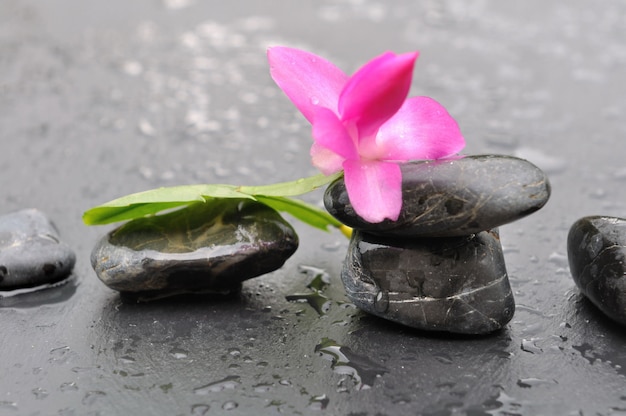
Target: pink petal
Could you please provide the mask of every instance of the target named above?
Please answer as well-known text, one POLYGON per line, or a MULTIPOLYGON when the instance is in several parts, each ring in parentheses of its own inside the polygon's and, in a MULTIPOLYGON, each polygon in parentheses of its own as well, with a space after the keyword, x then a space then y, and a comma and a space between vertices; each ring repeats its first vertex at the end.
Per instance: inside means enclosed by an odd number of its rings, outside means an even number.
POLYGON ((392 116, 400 108, 406 97, 410 88, 414 64, 418 56, 418 52, 399 55, 388 52, 375 58, 362 67, 348 80, 339 97, 338 109, 343 121, 353 121, 357 126, 360 137, 374 134, 380 125, 392 116))
POLYGON ((358 215, 366 221, 372 223, 377 223, 386 219, 397 220, 402 206, 402 178, 399 164, 375 161, 353 160, 346 160, 343 165, 344 169, 344 178, 350 202, 358 215))
POLYGON ((438 159, 458 153, 465 145, 465 141, 456 122, 440 104, 429 97, 415 97, 406 100, 403 106, 394 116, 381 126, 375 138, 367 138, 360 143, 360 153, 365 157, 381 160, 400 161, 427 159, 438 159))
POLYGON ((348 78, 341 70, 331 63, 324 59, 308 52, 292 48, 282 47, 272 47, 267 51, 270 68, 270 73, 275 82, 285 93, 308 120, 312 122, 315 110, 320 107, 325 107, 337 113, 339 96, 348 78))
POLYGON ((310 153, 313 165, 320 170, 323 174, 328 175, 341 171, 343 168, 343 163, 345 159, 332 151, 316 143, 314 143, 311 148, 310 153))
POLYGON ((359 158, 356 146, 347 130, 342 123, 331 110, 324 108, 318 108, 314 116, 313 121, 312 132, 315 143, 330 150, 346 159, 359 158))

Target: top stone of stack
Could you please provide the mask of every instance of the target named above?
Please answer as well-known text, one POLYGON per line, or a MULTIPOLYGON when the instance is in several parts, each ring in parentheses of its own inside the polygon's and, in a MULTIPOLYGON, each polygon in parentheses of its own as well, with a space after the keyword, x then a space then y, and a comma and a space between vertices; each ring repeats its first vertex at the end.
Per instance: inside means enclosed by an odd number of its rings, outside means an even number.
POLYGON ((386 220, 375 224, 367 222, 357 215, 350 204, 343 177, 328 186, 324 196, 325 208, 337 219, 350 227, 373 234, 406 238, 465 236, 494 228, 515 221, 540 209, 550 197, 550 185, 547 177, 541 170, 528 161, 510 156, 492 155, 477 155, 454 159, 410 162, 401 165, 403 201, 402 210, 397 221, 386 220))

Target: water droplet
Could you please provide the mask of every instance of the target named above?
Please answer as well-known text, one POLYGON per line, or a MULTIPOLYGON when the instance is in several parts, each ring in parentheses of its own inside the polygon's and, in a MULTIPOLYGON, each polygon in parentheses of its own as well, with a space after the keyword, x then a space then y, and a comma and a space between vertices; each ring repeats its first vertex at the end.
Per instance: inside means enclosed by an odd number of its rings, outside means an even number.
POLYGON ((228 350, 228 354, 234 357, 238 357, 242 354, 241 353, 240 349, 236 348, 231 348, 228 350))
POLYGON ((191 414, 194 416, 202 416, 207 414, 210 409, 210 406, 206 404, 196 404, 191 407, 191 414))
POLYGON ((121 357, 120 356, 119 360, 122 364, 123 363, 127 364, 132 363, 136 361, 133 357, 126 355, 121 357))
POLYGON ((522 403, 518 402, 515 398, 509 396, 503 392, 499 392, 498 396, 494 398, 488 400, 483 403, 483 406, 488 409, 492 409, 488 412, 491 414, 506 415, 517 415, 528 414, 524 410, 522 403))
POLYGON ((222 409, 227 411, 236 409, 238 407, 238 403, 234 401, 227 401, 222 405, 222 409))
POLYGON ((337 241, 323 243, 321 246, 322 249, 329 252, 335 252, 339 250, 342 246, 342 242, 338 240, 335 240, 337 241))
POLYGON ((326 408, 329 403, 329 398, 324 394, 322 395, 314 396, 310 398, 309 404, 309 408, 313 410, 323 410, 326 408))
POLYGON ((232 375, 225 378, 205 385, 194 389, 194 393, 200 395, 207 395, 210 393, 218 392, 229 389, 235 389, 240 383, 240 377, 232 375))
POLYGON ((82 404, 87 405, 89 406, 94 404, 100 398, 106 396, 106 393, 102 391, 88 391, 85 395, 82 400, 82 404))
POLYGON ((59 388, 61 392, 72 391, 77 391, 78 389, 78 387, 76 383, 74 382, 64 382, 66 383, 62 383, 59 388))
POLYGON ((453 364, 453 362, 452 358, 449 354, 443 353, 436 353, 435 355, 434 353, 434 358, 438 361, 444 364, 453 364))
POLYGON ((384 291, 382 290, 378 292, 374 301, 374 310, 380 313, 384 313, 388 310, 389 306, 389 295, 388 291, 384 291))
POLYGON ((543 350, 535 345, 535 343, 536 339, 532 339, 528 340, 527 339, 523 339, 521 345, 521 349, 526 352, 528 352, 532 354, 538 354, 543 352, 543 350))
POLYGON ((40 388, 36 388, 32 390, 32 392, 35 396, 36 399, 40 400, 46 398, 49 394, 47 390, 40 388))
POLYGON ((66 353, 70 351, 70 348, 68 346, 65 346, 56 348, 50 350, 50 354, 56 357, 61 357, 65 355, 66 353))
POLYGON ((176 348, 172 348, 169 353, 175 358, 178 359, 188 358, 188 351, 182 349, 176 348))
POLYGON ((523 378, 525 379, 520 379, 517 381, 517 385, 523 388, 527 388, 548 384, 556 384, 558 383, 554 380, 547 380, 536 378, 523 378))
POLYGON ((273 386, 271 383, 261 383, 254 386, 253 387, 254 391, 258 393, 265 393, 270 391, 273 386))
POLYGON ((300 271, 305 273, 311 277, 311 281, 307 284, 307 288, 312 292, 306 293, 296 293, 291 295, 287 295, 286 298, 289 301, 306 302, 317 311, 319 315, 326 315, 330 309, 332 302, 323 294, 323 290, 330 284, 330 276, 324 270, 310 266, 302 265, 298 267, 300 271))
POLYGON ((314 96, 313 95, 310 99, 311 104, 314 105, 319 105, 320 100, 319 99, 318 97, 314 96))
POLYGON ((327 338, 323 338, 321 343, 315 346, 315 351, 321 353, 322 357, 326 358, 332 362, 331 367, 336 373, 350 377, 354 382, 354 388, 357 390, 370 389, 376 379, 388 371, 387 369, 376 363, 367 357, 358 355, 349 348, 337 344, 334 340, 327 338))
POLYGON ((0 401, 0 409, 6 409, 17 410, 17 403, 8 401, 0 401))

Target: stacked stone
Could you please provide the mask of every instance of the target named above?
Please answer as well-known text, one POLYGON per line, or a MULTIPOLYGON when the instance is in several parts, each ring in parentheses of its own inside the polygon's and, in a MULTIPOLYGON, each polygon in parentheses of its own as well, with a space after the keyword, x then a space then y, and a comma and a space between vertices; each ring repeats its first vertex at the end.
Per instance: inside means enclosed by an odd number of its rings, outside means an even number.
POLYGON ((509 156, 479 155, 450 160, 413 162, 401 165, 402 177, 403 206, 398 220, 372 224, 365 221, 356 214, 349 201, 344 181, 340 179, 329 185, 324 197, 325 208, 340 221, 354 229, 341 276, 349 299, 359 308, 372 314, 418 329, 468 334, 486 334, 503 328, 512 318, 515 306, 497 228, 537 211, 547 202, 551 191, 548 179, 540 169, 527 161, 509 156))

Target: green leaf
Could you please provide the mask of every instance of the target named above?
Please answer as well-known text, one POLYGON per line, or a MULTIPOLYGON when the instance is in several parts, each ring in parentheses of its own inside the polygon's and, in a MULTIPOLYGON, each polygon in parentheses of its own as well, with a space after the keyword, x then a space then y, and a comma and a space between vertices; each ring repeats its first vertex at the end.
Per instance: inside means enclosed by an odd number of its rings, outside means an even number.
POLYGON ((234 185, 191 185, 189 186, 180 186, 155 189, 128 195, 87 210, 83 215, 83 222, 88 225, 101 225, 138 218, 149 215, 153 215, 165 210, 178 207, 183 207, 194 202, 204 202, 212 198, 242 198, 255 199, 251 196, 237 191, 234 185))
POLYGON ((257 195, 256 199, 260 202, 278 211, 286 212, 301 221, 307 224, 325 231, 329 231, 328 227, 333 226, 338 228, 343 225, 327 212, 320 209, 303 201, 285 197, 272 197, 257 195))
POLYGON ((321 229, 326 229, 330 225, 339 227, 340 223, 327 213, 313 206, 297 200, 293 200, 285 197, 303 194, 314 190, 340 177, 342 173, 329 176, 318 175, 293 181, 264 186, 239 186, 219 184, 192 185, 160 188, 128 195, 87 210, 83 215, 83 222, 88 225, 100 225, 129 220, 150 215, 155 215, 162 211, 177 208, 181 208, 195 202, 203 202, 210 203, 210 199, 225 198, 238 198, 255 199, 277 210, 286 212, 308 224, 321 229))
POLYGON ((101 225, 123 221, 131 220, 149 215, 153 215, 165 210, 189 205, 191 202, 168 202, 161 203, 153 202, 151 203, 144 203, 115 207, 103 206, 95 207, 87 211, 83 215, 83 222, 87 225, 101 225))
POLYGON ((316 175, 311 177, 303 178, 294 181, 262 186, 242 186, 235 188, 240 192, 250 195, 280 196, 278 197, 301 195, 310 192, 335 180, 343 175, 343 171, 342 171, 335 174, 328 176, 321 174, 316 175))

